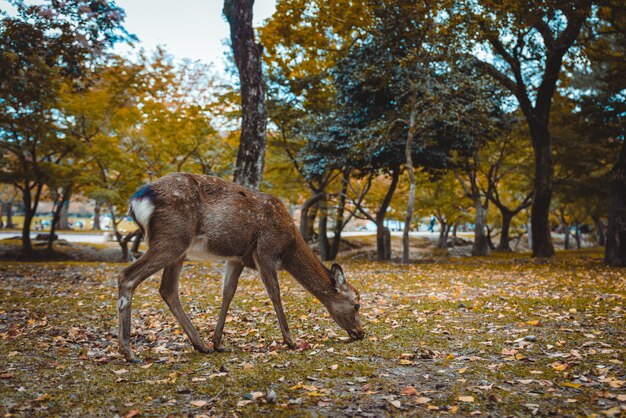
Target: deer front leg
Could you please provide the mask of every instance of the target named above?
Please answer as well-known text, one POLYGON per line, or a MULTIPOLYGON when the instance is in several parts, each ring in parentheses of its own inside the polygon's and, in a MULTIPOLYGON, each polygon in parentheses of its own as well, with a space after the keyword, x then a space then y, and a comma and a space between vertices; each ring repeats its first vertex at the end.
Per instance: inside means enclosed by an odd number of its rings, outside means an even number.
POLYGON ((222 346, 222 334, 225 323, 226 317, 229 307, 237 288, 239 279, 244 267, 242 263, 234 261, 228 261, 226 264, 223 280, 223 287, 222 291, 223 297, 218 320, 214 330, 212 341, 214 350, 222 352, 224 350, 222 346))
POLYGON ((291 348, 295 348, 296 345, 290 333, 283 309, 281 300, 279 283, 278 281, 276 267, 271 264, 273 263, 259 259, 259 257, 255 257, 255 262, 263 283, 273 305, 275 310, 283 338, 284 343, 291 348))
POLYGON ((179 280, 184 260, 184 256, 177 261, 165 267, 159 291, 164 300, 190 340, 194 348, 198 351, 205 353, 210 352, 209 346, 203 342, 197 331, 184 311, 181 304, 179 296, 179 280))

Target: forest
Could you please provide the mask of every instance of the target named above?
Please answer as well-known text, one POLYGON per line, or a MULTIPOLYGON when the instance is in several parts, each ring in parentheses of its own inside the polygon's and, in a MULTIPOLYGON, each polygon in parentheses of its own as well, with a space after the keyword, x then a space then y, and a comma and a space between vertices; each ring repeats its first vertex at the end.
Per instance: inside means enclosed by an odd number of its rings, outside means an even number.
MULTIPOLYGON (((148 50, 125 26, 126 12, 112 0, 6 0, 0 12, 0 228, 0 352, 7 362, 0 366, 0 412, 7 416, 80 415, 162 415, 205 416, 241 414, 316 415, 588 415, 621 416, 626 413, 626 314, 626 3, 622 0, 542 0, 527 2, 479 0, 377 1, 276 0, 274 13, 256 28, 252 23, 254 0, 215 2, 230 28, 226 72, 218 72, 210 63, 177 58, 164 47, 148 50), (152 285, 138 288, 132 341, 144 364, 126 365, 116 346, 116 274, 147 251, 145 231, 129 219, 129 198, 144 185, 175 171, 216 176, 278 197, 289 211, 302 238, 325 265, 341 261, 349 282, 360 291, 365 340, 348 343, 323 307, 285 273, 279 273, 287 317, 294 327, 294 350, 281 344, 272 309, 254 272, 246 270, 226 323, 226 353, 196 354, 152 285), (70 232, 71 207, 88 207, 91 223, 73 217, 82 230, 111 236, 110 244, 71 244, 58 237, 70 232), (107 250, 111 257, 91 256, 107 250)), ((201 335, 210 335, 220 299, 221 264, 192 259, 184 266, 180 293, 201 335)))

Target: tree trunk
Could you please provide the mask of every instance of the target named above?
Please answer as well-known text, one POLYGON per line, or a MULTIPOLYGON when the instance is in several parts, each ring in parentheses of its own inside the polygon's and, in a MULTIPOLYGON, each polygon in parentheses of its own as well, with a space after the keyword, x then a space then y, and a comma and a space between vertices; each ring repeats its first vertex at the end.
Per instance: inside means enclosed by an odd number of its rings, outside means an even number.
POLYGON ((580 224, 577 222, 576 221, 575 228, 575 232, 574 236, 576 243, 576 245, 577 249, 581 249, 581 239, 580 224))
POLYGON ((40 184, 33 186, 35 190, 35 195, 31 197, 31 186, 27 181, 22 189, 24 208, 24 221, 22 229, 22 251, 29 253, 33 252, 32 243, 30 237, 30 231, 32 220, 36 213, 42 189, 44 184, 40 184))
POLYGON ((564 245, 563 243, 564 250, 568 250, 570 248, 569 244, 570 232, 570 226, 567 224, 563 222, 561 225, 562 228, 564 232, 564 245))
POLYGON ((329 251, 329 260, 335 260, 339 252, 341 241, 341 236, 344 226, 344 216, 347 194, 347 190, 349 182, 349 177, 350 175, 349 170, 344 170, 342 185, 335 217, 334 236, 329 251))
POLYGON ((316 192, 318 193, 306 200, 303 204, 301 208, 300 221, 300 232, 306 243, 311 238, 310 229, 313 225, 309 223, 310 221, 310 211, 311 207, 324 197, 324 192, 316 192))
POLYGON ((380 261, 389 260, 391 256, 390 241, 390 233, 388 228, 384 226, 384 222, 386 214, 388 208, 398 183, 400 170, 397 167, 392 170, 392 181, 386 194, 377 212, 375 217, 377 229, 377 259, 380 261))
POLYGON ((6 204, 6 222, 5 227, 8 228, 12 228, 13 226, 12 216, 13 214, 13 202, 9 200, 6 204))
POLYGON ((605 246, 606 239, 605 238, 605 228, 604 223, 603 223, 601 218, 599 216, 594 218, 595 228, 597 243, 598 246, 605 246))
POLYGON ((47 249, 52 252, 53 248, 53 243, 55 239, 55 233, 57 229, 62 229, 60 228, 61 222, 61 218, 64 210, 66 211, 69 206, 68 203, 70 199, 71 193, 71 185, 66 188, 63 188, 53 211, 53 219, 52 217, 50 232, 48 236, 47 245, 47 249))
POLYGON ((318 246, 320 254, 321 261, 328 261, 329 257, 329 243, 327 233, 327 224, 328 214, 326 196, 319 202, 319 209, 318 232, 318 246))
POLYGON ((551 236, 549 217, 549 212, 552 194, 553 174, 553 163, 551 141, 550 135, 547 124, 547 119, 544 123, 529 121, 535 160, 535 173, 533 201, 531 211, 532 245, 532 257, 546 258, 554 256, 554 249, 551 236))
POLYGON ((254 30, 252 25, 254 0, 225 0, 223 12, 230 26, 231 41, 235 62, 238 69, 240 81, 242 108, 242 121, 240 142, 234 176, 234 181, 245 186, 257 189, 259 188, 263 171, 266 142, 266 134, 267 112, 265 102, 265 95, 262 74, 262 45, 255 43, 254 30))
POLYGON ((488 245, 485 233, 486 220, 487 216, 487 207, 483 205, 479 198, 475 200, 475 209, 476 213, 475 220, 475 228, 474 241, 472 249, 472 256, 486 256, 488 253, 488 245))
POLYGON ((95 202, 94 211, 94 217, 93 230, 98 231, 102 230, 101 229, 100 221, 101 209, 101 204, 100 202, 96 200, 95 202))
POLYGON ((617 163, 607 175, 607 179, 610 187, 610 199, 608 213, 608 223, 606 236, 605 257, 605 263, 611 266, 626 267, 626 141, 622 146, 619 159, 617 163))
POLYGON ((451 247, 455 247, 456 246, 457 234, 458 227, 458 223, 454 223, 452 226, 452 232, 451 247))
POLYGON ((448 226, 446 222, 440 219, 438 219, 438 220, 440 227, 439 236, 437 246, 439 248, 446 248, 447 246, 447 234, 448 226))
POLYGON ((61 209, 61 210, 57 226, 57 229, 62 230, 68 230, 70 229, 69 220, 69 212, 70 200, 70 196, 68 196, 67 200, 66 200, 61 209))
POLYGON ((487 233, 486 234, 486 241, 488 246, 488 250, 492 251, 496 249, 496 248, 493 242, 492 235, 493 229, 492 229, 487 226, 486 229, 487 233))
POLYGON ((140 229, 139 229, 135 231, 134 235, 135 239, 134 238, 133 244, 131 248, 131 252, 135 257, 139 251, 139 247, 143 238, 143 235, 140 229))
POLYGON ((408 173, 410 185, 403 234, 403 249, 402 262, 406 264, 410 261, 410 233, 415 201, 415 180, 413 163, 412 158, 412 146, 415 130, 415 116, 416 110, 415 108, 416 102, 414 99, 410 116, 409 127, 405 149, 406 169, 408 173))
POLYGON ((501 235, 499 243, 496 249, 498 251, 507 252, 511 252, 512 250, 510 246, 510 228, 513 215, 510 211, 501 209, 502 222, 501 235))

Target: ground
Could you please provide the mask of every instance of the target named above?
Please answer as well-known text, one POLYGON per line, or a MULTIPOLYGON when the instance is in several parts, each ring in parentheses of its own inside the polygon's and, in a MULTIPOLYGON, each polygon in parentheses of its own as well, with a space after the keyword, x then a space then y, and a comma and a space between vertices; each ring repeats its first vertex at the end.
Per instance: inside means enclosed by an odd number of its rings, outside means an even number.
MULTIPOLYGON (((346 415, 379 416, 383 415, 590 416, 624 416, 626 412, 626 271, 602 266, 600 250, 562 252, 552 261, 531 260, 527 254, 495 255, 484 258, 435 258, 408 265, 352 259, 341 262, 350 282, 362 292, 362 318, 367 334, 363 341, 347 342, 347 335, 333 322, 323 308, 286 273, 280 273, 284 305, 298 348, 292 351, 282 345, 273 310, 254 272, 245 272, 226 324, 225 345, 230 352, 203 354, 194 351, 158 294, 157 276, 140 285, 133 302, 133 347, 144 364, 126 364, 117 351, 116 274, 125 264, 114 263, 54 262, 32 263, 0 262, 0 357, 0 414, 7 416, 75 415, 80 416, 249 415, 271 414, 275 416, 346 415)), ((221 282, 221 265, 190 262, 184 268, 181 289, 182 302, 204 339, 208 342, 217 315, 221 282)))

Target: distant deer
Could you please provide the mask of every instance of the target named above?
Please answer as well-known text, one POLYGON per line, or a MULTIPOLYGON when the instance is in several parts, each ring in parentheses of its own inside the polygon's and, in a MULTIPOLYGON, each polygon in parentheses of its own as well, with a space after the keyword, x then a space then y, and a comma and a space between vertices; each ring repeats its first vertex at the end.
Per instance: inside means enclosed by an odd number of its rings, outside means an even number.
POLYGON ((240 275, 244 267, 256 269, 274 306, 284 341, 291 348, 296 347, 288 327, 281 301, 277 270, 283 267, 311 293, 322 302, 335 321, 354 339, 363 339, 364 333, 358 315, 360 298, 358 292, 348 283, 340 266, 334 263, 329 271, 315 256, 301 236, 286 208, 277 198, 215 177, 183 173, 172 173, 143 187, 130 198, 130 214, 147 238, 148 250, 144 255, 120 273, 118 280, 119 337, 120 349, 127 361, 136 361, 130 345, 131 321, 131 304, 133 293, 139 284, 158 271, 164 269, 159 292, 197 351, 209 352, 210 348, 202 340, 181 306, 178 288, 179 278, 184 260, 188 254, 227 261, 223 281, 223 298, 218 320, 212 338, 214 350, 222 351, 222 333, 230 303, 237 288, 240 275))

